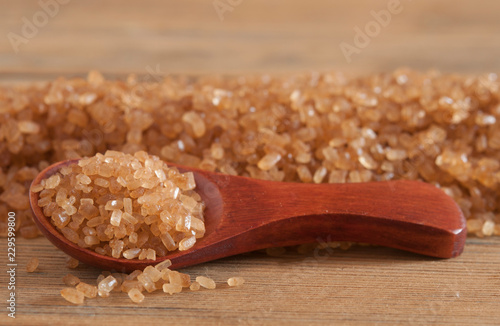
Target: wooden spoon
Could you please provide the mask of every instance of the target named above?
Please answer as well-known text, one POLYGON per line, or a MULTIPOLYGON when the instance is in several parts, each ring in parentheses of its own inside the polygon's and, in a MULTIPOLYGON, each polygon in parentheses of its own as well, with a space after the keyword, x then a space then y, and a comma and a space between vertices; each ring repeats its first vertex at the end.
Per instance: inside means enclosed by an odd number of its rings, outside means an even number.
MULTIPOLYGON (((330 241, 354 241, 391 247, 434 257, 447 258, 458 256, 463 251, 466 235, 466 224, 463 214, 455 202, 441 190, 427 183, 406 180, 362 183, 330 184, 314 184, 275 182, 221 174, 169 164, 177 167, 182 172, 193 171, 198 191, 206 205, 205 215, 206 231, 205 236, 197 241, 194 247, 186 251, 175 251, 156 260, 118 259, 98 254, 91 250, 82 248, 66 239, 51 223, 38 205, 38 193, 30 192, 30 202, 35 221, 39 228, 52 243, 69 255, 87 264, 108 270, 133 271, 170 258, 173 268, 180 268, 250 251, 271 247, 287 246, 313 242, 330 241)), ((63 167, 78 162, 73 160, 57 163, 45 169, 34 179, 32 186, 39 183, 63 167)))

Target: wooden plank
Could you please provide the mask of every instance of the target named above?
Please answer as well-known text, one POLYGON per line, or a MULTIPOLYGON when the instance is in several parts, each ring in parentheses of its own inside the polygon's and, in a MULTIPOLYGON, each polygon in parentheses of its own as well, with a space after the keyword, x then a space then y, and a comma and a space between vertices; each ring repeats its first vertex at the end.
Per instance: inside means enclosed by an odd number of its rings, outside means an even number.
MULTIPOLYGON (((61 278, 69 272, 92 284, 101 271, 87 266, 80 266, 73 271, 65 267, 65 255, 56 249, 43 237, 33 240, 17 239, 17 268, 16 283, 17 313, 16 324, 45 325, 51 324, 68 325, 134 325, 138 322, 164 321, 179 324, 201 324, 208 325, 231 324, 253 325, 346 324, 356 325, 370 323, 410 324, 421 325, 435 322, 444 325, 497 324, 500 314, 499 286, 500 238, 479 239, 473 238, 468 240, 463 254, 458 258, 446 260, 434 259, 381 247, 355 247, 345 251, 339 249, 302 255, 289 251, 280 257, 271 257, 259 252, 238 256, 183 269, 192 276, 205 275, 215 278, 218 286, 216 290, 188 291, 172 296, 160 292, 147 295, 144 303, 136 305, 123 293, 113 293, 110 298, 87 299, 84 306, 75 306, 65 301, 58 293, 64 287, 61 278), (247 282, 240 288, 229 288, 225 282, 230 276, 243 276, 247 282), (29 274, 25 271, 26 262, 33 257, 38 257, 41 263, 37 272, 29 274)), ((7 275, 3 270, 0 276, 2 287, 2 298, 6 298, 7 275)), ((1 240, 0 251, 6 253, 6 241, 1 240)), ((3 311, 0 321, 8 319, 3 311)))
POLYGON ((37 30, 37 34, 19 46, 19 52, 15 52, 6 36, 11 32, 22 36, 23 17, 30 21, 41 9, 37 2, 23 3, 2 0, 0 36, 0 65, 0 72, 17 73, 83 74, 92 69, 113 73, 133 72, 144 73, 148 67, 158 67, 162 74, 195 73, 279 72, 318 69, 338 69, 363 73, 394 69, 403 65, 421 69, 438 68, 446 71, 469 72, 499 71, 500 39, 499 3, 492 0, 480 2, 444 0, 437 3, 431 0, 415 1, 401 0, 402 13, 392 16, 388 26, 382 28, 359 53, 351 55, 352 63, 347 62, 339 46, 343 42, 353 44, 356 26, 361 28, 374 19, 370 11, 386 10, 388 1, 373 2, 366 0, 353 2, 320 0, 312 4, 298 0, 244 1, 231 12, 226 12, 222 22, 210 1, 114 1, 101 2, 94 0, 61 5, 57 14, 37 30))

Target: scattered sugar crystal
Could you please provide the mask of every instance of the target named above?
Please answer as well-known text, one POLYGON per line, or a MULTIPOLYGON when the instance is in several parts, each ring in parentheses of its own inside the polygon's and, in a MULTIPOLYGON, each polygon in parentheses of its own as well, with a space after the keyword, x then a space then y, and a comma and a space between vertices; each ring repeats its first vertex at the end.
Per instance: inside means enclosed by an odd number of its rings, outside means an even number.
POLYGON ((178 284, 185 288, 190 287, 191 283, 191 280, 190 275, 182 273, 175 271, 170 271, 167 273, 168 277, 169 283, 174 284, 178 284))
POLYGON ((152 266, 148 266, 144 269, 143 273, 146 275, 154 282, 158 281, 162 276, 162 273, 152 266))
POLYGON ((138 275, 142 274, 142 271, 140 270, 136 270, 134 271, 125 277, 125 279, 129 280, 133 280, 137 278, 138 275))
POLYGON ((106 298, 110 296, 110 292, 105 291, 101 290, 98 290, 98 295, 101 297, 106 298))
POLYGON ((62 280, 65 285, 70 286, 76 286, 79 282, 80 284, 80 279, 77 277, 69 273, 63 277, 62 280))
POLYGON ((76 290, 77 290, 82 293, 85 297, 90 298, 95 298, 97 295, 98 290, 97 287, 83 282, 81 282, 76 285, 76 290))
POLYGON ((191 278, 189 274, 179 273, 179 275, 181 279, 181 286, 185 288, 190 287, 191 283, 191 278))
POLYGON ((200 283, 199 283, 197 281, 193 282, 190 286, 190 290, 193 291, 198 291, 200 288, 200 283))
POLYGON ((69 268, 74 269, 79 266, 79 261, 77 259, 70 257, 69 256, 66 260, 66 266, 69 268))
POLYGON ((64 288, 60 293, 63 298, 68 301, 75 304, 83 304, 84 300, 84 294, 80 292, 74 288, 64 288))
POLYGON ((240 286, 244 284, 245 280, 241 277, 232 277, 227 280, 228 285, 232 287, 235 286, 240 286))
POLYGON ((182 279, 180 273, 177 271, 168 271, 168 273, 166 275, 170 284, 175 284, 182 285, 182 279))
POLYGON ((156 289, 155 283, 153 282, 147 274, 141 273, 143 274, 138 275, 137 278, 137 279, 146 290, 147 291, 150 293, 155 291, 156 289))
POLYGON ((168 284, 163 284, 163 292, 168 293, 171 295, 172 295, 175 293, 180 293, 182 290, 182 286, 178 284, 172 284, 166 283, 168 284))
POLYGON ((110 275, 106 277, 98 283, 98 290, 104 292, 110 293, 118 284, 117 280, 112 276, 110 275))
POLYGON ((28 273, 32 273, 33 272, 38 268, 39 262, 38 258, 31 258, 28 262, 26 266, 26 269, 28 273))
POLYGON ((196 282, 197 282, 203 287, 209 289, 215 289, 216 287, 215 281, 210 278, 203 276, 199 276, 197 277, 196 278, 196 282))
POLYGON ((131 280, 125 279, 122 283, 120 287, 120 290, 123 292, 128 292, 132 289, 135 288, 140 291, 144 290, 143 289, 142 285, 136 280, 131 280))
POLYGON ((143 302, 145 297, 144 296, 137 288, 133 288, 128 291, 128 295, 132 301, 136 303, 140 303, 143 302))

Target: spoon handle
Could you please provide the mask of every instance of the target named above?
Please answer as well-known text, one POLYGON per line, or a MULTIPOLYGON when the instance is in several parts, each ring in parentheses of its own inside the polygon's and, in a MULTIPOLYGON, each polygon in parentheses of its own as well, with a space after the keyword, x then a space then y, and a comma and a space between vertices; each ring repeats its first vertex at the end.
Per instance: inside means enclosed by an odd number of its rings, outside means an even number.
MULTIPOLYGON (((233 238, 237 246, 260 247, 284 246, 310 242, 345 241, 362 242, 391 247, 426 255, 444 258, 455 257, 462 252, 466 236, 466 225, 464 217, 457 204, 441 190, 427 183, 405 180, 382 182, 335 184, 309 184, 273 182, 247 179, 245 183, 240 183, 232 189, 227 189, 225 203, 230 206, 224 210, 231 213, 224 216, 226 224, 234 224, 239 229, 246 229, 243 236, 233 238)), ((229 183, 228 188, 233 188, 229 183)))

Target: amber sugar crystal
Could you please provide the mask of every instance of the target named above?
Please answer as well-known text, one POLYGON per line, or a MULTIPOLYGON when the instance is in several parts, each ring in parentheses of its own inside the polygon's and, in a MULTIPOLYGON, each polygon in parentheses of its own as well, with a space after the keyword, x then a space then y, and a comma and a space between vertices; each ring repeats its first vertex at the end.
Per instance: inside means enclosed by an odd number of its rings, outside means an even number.
POLYGON ((244 278, 240 277, 232 277, 227 280, 228 285, 232 287, 239 286, 243 285, 245 281, 244 278))
POLYGON ((128 295, 133 302, 137 303, 141 303, 144 299, 144 295, 136 288, 133 288, 128 291, 128 295))
POLYGON ((62 169, 41 182, 44 187, 39 189, 39 204, 48 218, 66 238, 84 248, 88 248, 102 254, 118 258, 155 260, 157 256, 164 256, 168 251, 189 249, 196 243, 196 239, 203 237, 205 230, 203 213, 204 205, 199 195, 194 192, 195 186, 193 172, 181 173, 175 168, 170 168, 156 156, 150 155, 143 151, 136 152, 134 155, 108 150, 104 155, 100 154, 79 161, 62 169))
POLYGON ((196 282, 200 284, 203 287, 209 289, 214 289, 216 288, 216 284, 214 280, 210 278, 203 276, 199 276, 196 278, 196 282))
POLYGON ((83 304, 84 300, 84 294, 76 289, 72 288, 65 288, 60 292, 62 297, 68 301, 74 304, 83 304))
POLYGON ((77 277, 73 275, 68 273, 68 274, 63 277, 62 279, 63 283, 67 285, 68 286, 75 286, 80 283, 80 279, 77 277))
MULTIPOLYGON (((142 303, 145 299, 144 292, 150 293, 155 292, 161 292, 171 295, 177 294, 188 288, 192 291, 198 291, 201 286, 207 289, 215 289, 216 284, 213 279, 203 276, 198 276, 195 282, 191 282, 190 275, 170 270, 168 267, 172 264, 168 259, 156 265, 146 267, 143 271, 137 270, 129 274, 103 272, 97 279, 97 286, 82 282, 76 277, 70 274, 66 275, 63 279, 65 284, 72 287, 63 289, 61 292, 62 297, 68 301, 77 304, 83 303, 85 298, 92 299, 97 297, 106 298, 113 296, 113 292, 122 292, 127 293, 128 297, 135 303, 142 303)), ((233 277, 228 280, 228 285, 233 286, 243 285, 244 280, 240 277, 233 277)))
POLYGON ((28 262, 26 266, 26 271, 30 273, 35 272, 38 267, 39 263, 39 259, 37 258, 31 258, 28 262))

